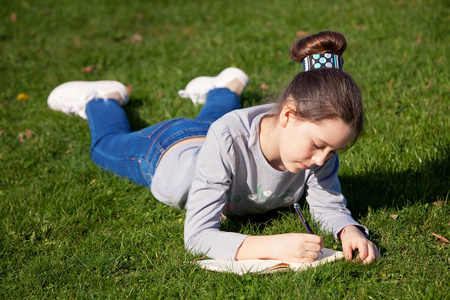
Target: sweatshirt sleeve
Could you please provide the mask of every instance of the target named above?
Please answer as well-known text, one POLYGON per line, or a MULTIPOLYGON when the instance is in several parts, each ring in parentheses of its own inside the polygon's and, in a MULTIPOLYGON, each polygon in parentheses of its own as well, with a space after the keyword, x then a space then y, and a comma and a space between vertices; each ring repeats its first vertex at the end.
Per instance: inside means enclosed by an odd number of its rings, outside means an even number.
POLYGON ((186 206, 186 216, 184 232, 185 246, 187 250, 197 254, 202 253, 213 259, 235 260, 236 254, 246 235, 236 233, 220 231, 220 216, 227 199, 227 192, 231 184, 233 172, 235 168, 235 154, 232 139, 222 132, 217 133, 211 128, 197 158, 196 170, 189 194, 186 206))
POLYGON ((307 182, 307 190, 306 199, 310 207, 310 211, 315 221, 321 223, 321 228, 326 231, 333 233, 336 239, 339 232, 347 225, 354 225, 359 227, 367 237, 369 233, 367 228, 361 225, 353 219, 350 211, 346 208, 347 202, 341 191, 341 187, 337 175, 339 167, 339 159, 337 154, 334 154, 323 166, 312 172, 307 182))

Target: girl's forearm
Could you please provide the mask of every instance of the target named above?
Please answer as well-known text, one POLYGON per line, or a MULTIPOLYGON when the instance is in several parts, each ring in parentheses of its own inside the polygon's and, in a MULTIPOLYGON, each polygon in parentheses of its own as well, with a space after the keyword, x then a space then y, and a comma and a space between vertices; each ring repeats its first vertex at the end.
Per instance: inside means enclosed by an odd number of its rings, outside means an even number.
POLYGON ((255 259, 270 259, 270 244, 271 236, 247 236, 244 240, 239 249, 236 255, 236 260, 255 259))
POLYGON ((322 249, 323 245, 322 238, 319 236, 310 234, 292 233, 286 233, 286 234, 259 236, 247 236, 241 245, 236 255, 236 260, 255 259, 270 259, 297 262, 311 262, 318 256, 318 252, 322 249))

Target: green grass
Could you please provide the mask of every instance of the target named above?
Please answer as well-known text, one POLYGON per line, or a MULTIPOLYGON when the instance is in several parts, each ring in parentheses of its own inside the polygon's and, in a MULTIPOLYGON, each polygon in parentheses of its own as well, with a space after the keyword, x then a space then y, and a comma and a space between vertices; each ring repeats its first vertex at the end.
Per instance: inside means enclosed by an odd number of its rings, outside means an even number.
MULTIPOLYGON (((320 1, 155 1, 82 0, 14 1, 0 0, 0 299, 80 298, 213 299, 341 298, 354 299, 449 299, 450 244, 434 238, 432 232, 450 238, 450 146, 450 81, 448 67, 450 8, 448 2, 437 0, 386 1, 380 0, 320 1), (322 30, 336 30, 346 34, 349 45, 345 55, 345 70, 352 74, 362 90, 367 118, 365 134, 353 148, 341 155, 341 183, 354 217, 371 230, 373 240, 380 248, 382 260, 367 266, 341 261, 301 273, 291 272, 257 276, 241 276, 204 271, 189 263, 196 258, 183 250, 184 211, 176 211, 158 202, 147 189, 104 172, 90 161, 88 125, 84 120, 52 111, 46 105, 46 97, 57 84, 73 80, 115 79, 134 85, 134 93, 126 110, 134 130, 176 116, 194 117, 198 110, 187 100, 181 100, 176 94, 192 77, 215 74, 227 66, 238 66, 250 74, 251 84, 241 99, 246 107, 276 96, 301 67, 288 59, 288 50, 298 31, 317 32, 322 30), (20 92, 29 95, 29 101, 16 100, 20 92), (86 66, 95 66, 92 72, 81 72, 86 66), (142 37, 142 41, 131 41, 135 33, 142 37)), ((224 228, 245 233, 268 234, 302 230, 292 210, 276 212, 275 218, 266 222, 236 221, 224 224, 224 228)), ((328 234, 324 234, 325 246, 340 250, 340 245, 328 234)))

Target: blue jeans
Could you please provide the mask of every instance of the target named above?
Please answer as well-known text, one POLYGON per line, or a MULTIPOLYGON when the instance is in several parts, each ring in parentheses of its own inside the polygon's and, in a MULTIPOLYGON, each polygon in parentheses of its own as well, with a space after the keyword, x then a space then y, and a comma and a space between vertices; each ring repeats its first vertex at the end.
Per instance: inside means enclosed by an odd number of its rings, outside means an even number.
POLYGON ((161 158, 168 149, 177 143, 186 139, 206 136, 208 129, 213 122, 225 114, 241 107, 239 97, 233 92, 226 88, 219 88, 210 91, 205 104, 195 119, 176 118, 143 129, 139 131, 131 132, 128 120, 124 111, 117 101, 113 99, 94 99, 87 104, 86 110, 91 136, 91 155, 94 162, 104 169, 120 176, 128 178, 141 185, 151 187, 151 181, 161 158))

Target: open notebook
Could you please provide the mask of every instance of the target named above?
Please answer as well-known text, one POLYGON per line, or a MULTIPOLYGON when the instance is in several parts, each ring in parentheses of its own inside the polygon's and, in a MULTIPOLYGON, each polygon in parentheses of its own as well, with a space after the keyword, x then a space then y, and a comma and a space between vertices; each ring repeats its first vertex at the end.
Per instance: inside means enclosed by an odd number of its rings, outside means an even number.
POLYGON ((256 273, 262 274, 288 270, 289 269, 296 271, 302 271, 308 268, 313 268, 323 264, 335 261, 344 257, 343 252, 325 248, 323 248, 317 259, 311 263, 295 263, 272 260, 266 260, 254 259, 238 261, 214 260, 211 259, 207 260, 201 260, 197 262, 200 267, 214 271, 223 272, 235 273, 240 275, 256 273))

